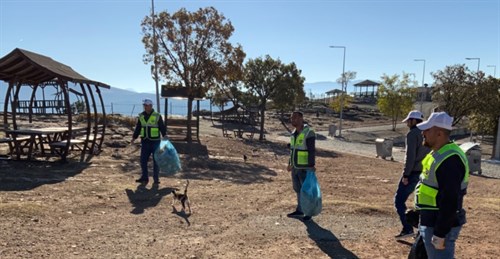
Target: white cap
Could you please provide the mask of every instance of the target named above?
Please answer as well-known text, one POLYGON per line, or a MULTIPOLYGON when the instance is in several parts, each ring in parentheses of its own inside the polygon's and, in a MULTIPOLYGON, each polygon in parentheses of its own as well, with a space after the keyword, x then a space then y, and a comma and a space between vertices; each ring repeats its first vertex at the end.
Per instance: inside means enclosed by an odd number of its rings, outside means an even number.
POLYGON ((143 98, 142 104, 145 105, 153 105, 153 101, 151 99, 147 98, 145 98, 144 100, 143 98))
POLYGON ((417 110, 412 110, 414 111, 410 111, 408 115, 402 122, 405 122, 410 119, 416 119, 423 120, 423 118, 424 118, 422 113, 421 112, 417 110))
POLYGON ((453 117, 449 116, 446 112, 435 112, 430 115, 430 116, 427 121, 417 124, 417 127, 421 130, 425 130, 429 129, 433 127, 437 127, 449 130, 452 130, 453 117))

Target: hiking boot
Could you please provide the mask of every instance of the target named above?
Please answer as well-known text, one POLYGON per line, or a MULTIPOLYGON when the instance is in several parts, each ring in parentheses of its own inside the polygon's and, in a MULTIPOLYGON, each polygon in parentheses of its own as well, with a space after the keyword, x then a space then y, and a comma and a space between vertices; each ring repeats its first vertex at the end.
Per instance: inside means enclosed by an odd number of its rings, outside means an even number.
POLYGON ((288 216, 286 217, 292 217, 290 218, 297 217, 302 217, 303 215, 303 213, 299 211, 295 211, 286 215, 288 216))
POLYGON ((135 180, 135 182, 143 184, 147 184, 148 183, 148 179, 144 179, 140 178, 140 179, 135 180))
POLYGON ((399 234, 394 237, 397 238, 401 238, 408 237, 414 235, 414 234, 413 230, 402 230, 399 234))

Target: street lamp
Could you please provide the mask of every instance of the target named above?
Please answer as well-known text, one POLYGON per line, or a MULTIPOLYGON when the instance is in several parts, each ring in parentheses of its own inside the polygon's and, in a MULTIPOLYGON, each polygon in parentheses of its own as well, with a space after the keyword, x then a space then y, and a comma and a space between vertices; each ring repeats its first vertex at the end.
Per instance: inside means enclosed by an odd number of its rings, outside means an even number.
POLYGON ((494 69, 493 77, 496 78, 496 65, 487 65, 487 67, 493 67, 494 69))
MULTIPOLYGON (((423 101, 424 91, 427 91, 424 89, 425 71, 426 60, 424 59, 414 59, 415 62, 423 62, 423 66, 422 81, 422 92, 421 90, 419 98, 420 100, 420 112, 424 112, 422 111, 423 101)), ((424 93, 427 94, 426 92, 424 93)))
POLYGON ((478 61, 477 72, 479 72, 480 68, 480 58, 466 58, 466 60, 477 60, 478 61))
POLYGON ((342 90, 340 102, 340 113, 339 128, 339 132, 338 137, 342 137, 341 133, 342 129, 343 111, 344 92, 348 91, 346 90, 346 86, 345 69, 345 63, 346 47, 344 46, 328 46, 331 48, 343 48, 343 61, 342 80, 342 90))
POLYGON ((157 52, 158 48, 156 36, 155 23, 154 1, 155 0, 151 0, 151 5, 152 7, 151 12, 152 18, 153 38, 153 42, 154 62, 154 74, 155 80, 156 94, 157 112, 160 112, 160 103, 159 88, 158 75, 157 52))

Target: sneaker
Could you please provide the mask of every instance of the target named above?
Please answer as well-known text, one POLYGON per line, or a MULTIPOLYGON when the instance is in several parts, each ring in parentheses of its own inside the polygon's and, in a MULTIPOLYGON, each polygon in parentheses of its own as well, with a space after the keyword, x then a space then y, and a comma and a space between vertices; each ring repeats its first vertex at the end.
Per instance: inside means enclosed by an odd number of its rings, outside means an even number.
POLYGON ((413 230, 408 230, 410 231, 404 230, 402 230, 399 234, 394 237, 397 238, 401 238, 408 237, 414 235, 414 234, 413 230))
POLYGON ((135 182, 143 184, 147 184, 148 183, 148 179, 140 179, 142 178, 135 180, 135 182))
POLYGON ((299 211, 295 211, 286 215, 288 216, 286 217, 302 217, 303 215, 303 213, 299 211))
POLYGON ((303 219, 303 221, 307 221, 311 220, 312 217, 310 216, 304 216, 303 219))

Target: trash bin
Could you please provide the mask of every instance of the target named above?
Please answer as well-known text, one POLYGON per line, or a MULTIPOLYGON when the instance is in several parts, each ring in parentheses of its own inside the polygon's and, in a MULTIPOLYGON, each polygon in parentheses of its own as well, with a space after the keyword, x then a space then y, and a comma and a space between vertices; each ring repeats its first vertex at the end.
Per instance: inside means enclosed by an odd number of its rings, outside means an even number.
POLYGON ((376 142, 376 146, 377 158, 380 157, 384 159, 385 159, 388 157, 392 158, 391 159, 392 162, 394 159, 392 156, 393 140, 387 139, 377 138, 375 142, 376 142))
POLYGON ((469 142, 467 142, 462 144, 461 143, 460 147, 466 155, 468 159, 469 167, 469 171, 470 173, 474 172, 478 172, 479 176, 480 175, 482 174, 481 165, 481 158, 482 154, 481 149, 479 143, 469 142))
POLYGON ((329 129, 328 136, 333 137, 335 136, 337 127, 335 126, 337 125, 329 125, 329 129))

